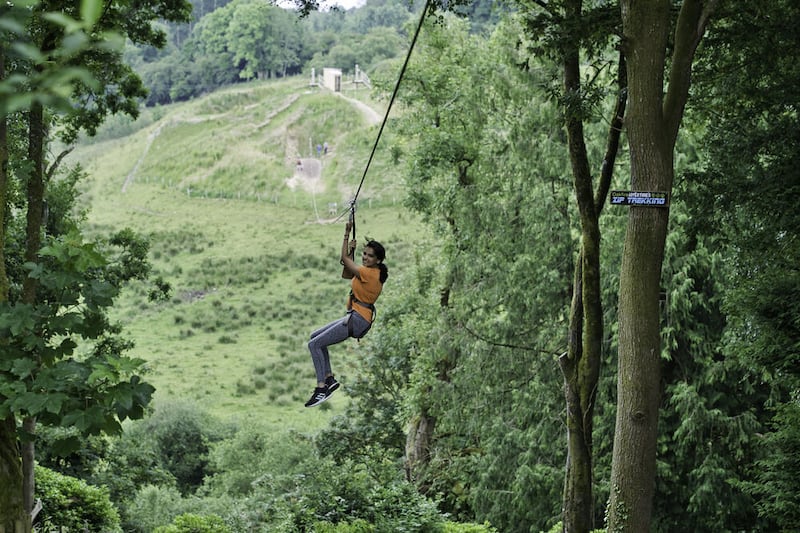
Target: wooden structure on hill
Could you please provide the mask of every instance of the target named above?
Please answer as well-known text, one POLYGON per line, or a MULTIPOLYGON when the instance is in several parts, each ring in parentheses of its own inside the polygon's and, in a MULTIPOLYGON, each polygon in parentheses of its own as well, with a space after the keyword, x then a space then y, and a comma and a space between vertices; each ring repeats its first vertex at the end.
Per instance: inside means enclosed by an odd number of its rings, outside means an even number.
POLYGON ((341 69, 331 68, 323 68, 323 86, 335 92, 341 92, 342 73, 341 69))

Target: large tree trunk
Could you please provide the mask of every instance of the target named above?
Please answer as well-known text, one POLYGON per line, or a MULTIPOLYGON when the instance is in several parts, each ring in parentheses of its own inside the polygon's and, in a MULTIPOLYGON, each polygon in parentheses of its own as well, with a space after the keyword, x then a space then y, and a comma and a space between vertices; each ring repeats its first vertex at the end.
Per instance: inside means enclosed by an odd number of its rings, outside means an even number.
MULTIPOLYGON (((665 208, 630 207, 622 262, 619 293, 619 350, 616 422, 608 514, 610 531, 642 533, 650 530, 656 466, 657 423, 661 391, 659 300, 661 270, 670 212, 665 208)), ((637 191, 662 191, 671 194, 673 179, 673 151, 688 94, 692 60, 714 2, 704 3, 699 0, 686 0, 681 9, 676 29, 668 88, 664 94, 664 79, 670 20, 671 0, 621 0, 624 44, 628 67, 630 111, 626 120, 631 158, 631 189, 637 191)))
MULTIPOLYGON (((45 131, 43 106, 36 102, 31 105, 29 113, 29 137, 28 156, 32 168, 28 177, 27 198, 27 216, 25 262, 38 263, 39 251, 42 245, 41 233, 43 224, 44 202, 44 149, 45 131)), ((35 442, 31 439, 22 443, 23 491, 23 499, 26 512, 31 513, 34 503, 35 482, 34 478, 35 442)), ((35 279, 26 277, 23 283, 21 302, 32 305, 36 304, 37 284, 35 279)), ((24 430, 31 436, 35 434, 35 418, 26 418, 23 423, 24 430)), ((39 354, 31 353, 31 357, 38 358, 39 354)))
POLYGON ((0 422, 0 533, 27 533, 31 530, 30 515, 23 509, 22 471, 16 436, 16 424, 13 416, 0 422))
POLYGON ((430 448, 436 424, 436 419, 428 414, 427 409, 422 409, 418 416, 410 422, 406 441, 405 460, 406 477, 408 482, 417 482, 420 476, 418 474, 428 466, 430 457, 430 448))
MULTIPOLYGON (((30 519, 23 506, 22 473, 16 435, 16 422, 12 415, 4 420, 0 420, 0 533, 24 533, 30 530, 30 519)), ((5 302, 8 298, 8 281, 5 267, 4 246, 6 229, 4 225, 6 217, 8 171, 8 156, 7 121, 5 116, 0 116, 0 301, 5 302)), ((0 46, 0 80, 5 79, 4 50, 0 46)))

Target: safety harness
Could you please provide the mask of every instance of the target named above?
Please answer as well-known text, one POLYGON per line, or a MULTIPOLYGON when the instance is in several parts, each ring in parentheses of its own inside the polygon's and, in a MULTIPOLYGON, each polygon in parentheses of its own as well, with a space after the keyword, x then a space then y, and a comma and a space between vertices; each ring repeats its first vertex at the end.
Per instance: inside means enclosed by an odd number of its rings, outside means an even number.
POLYGON ((374 304, 363 302, 355 298, 355 297, 351 290, 349 298, 350 308, 348 315, 356 311, 352 307, 354 303, 370 310, 372 314, 372 319, 369 323, 368 327, 358 336, 354 335, 353 324, 350 315, 347 318, 348 335, 354 338, 359 339, 366 335, 370 328, 376 317, 376 308, 374 304))

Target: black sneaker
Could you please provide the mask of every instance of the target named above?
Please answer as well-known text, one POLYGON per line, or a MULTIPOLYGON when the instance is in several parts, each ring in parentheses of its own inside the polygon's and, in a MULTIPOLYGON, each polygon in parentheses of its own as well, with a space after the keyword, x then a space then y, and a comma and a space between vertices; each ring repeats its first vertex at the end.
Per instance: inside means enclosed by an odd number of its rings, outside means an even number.
POLYGON ((327 387, 328 393, 328 395, 330 395, 336 390, 340 387, 340 383, 336 380, 334 376, 328 376, 325 381, 327 387))
POLYGON ((312 407, 320 404, 327 400, 330 396, 329 392, 327 387, 323 388, 316 387, 310 399, 305 403, 305 407, 312 407))

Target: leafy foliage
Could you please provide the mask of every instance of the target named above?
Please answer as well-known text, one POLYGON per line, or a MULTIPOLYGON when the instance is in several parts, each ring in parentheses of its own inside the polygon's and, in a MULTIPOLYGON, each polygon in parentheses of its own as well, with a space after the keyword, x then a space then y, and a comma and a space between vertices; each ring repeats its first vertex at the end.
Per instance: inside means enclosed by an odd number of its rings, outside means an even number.
MULTIPOLYGON (((436 230, 434 242, 425 241, 392 284, 398 295, 381 312, 379 325, 357 352, 362 363, 343 387, 354 401, 316 440, 316 451, 304 436, 243 427, 223 441, 203 415, 162 412, 110 443, 93 475, 107 479, 133 528, 148 532, 185 514, 215 513, 234 531, 268 525, 273 530, 365 531, 386 530, 470 530, 477 525, 444 525, 431 501, 416 494, 415 486, 457 519, 490 519, 501 531, 557 530, 563 464, 562 390, 552 356, 562 347, 575 232, 557 112, 542 96, 553 88, 552 72, 515 43, 521 32, 514 24, 503 25, 489 42, 470 35, 469 29, 447 20, 448 26, 427 29, 404 93, 415 119, 396 121, 403 134, 390 148, 397 161, 410 162, 408 206, 425 216, 436 230), (424 415, 435 425, 428 463, 411 473, 415 488, 404 481, 407 421, 424 415)), ((709 142, 690 141, 677 156, 682 160, 700 144, 714 148, 704 180, 688 179, 671 207, 674 227, 664 264, 662 317, 665 406, 662 410, 655 520, 663 530, 713 529, 720 530, 789 528, 796 520, 796 415, 789 392, 796 384, 794 297, 796 256, 792 208, 779 193, 793 190, 792 142, 781 134, 795 131, 789 93, 778 92, 766 115, 753 114, 752 131, 738 137, 735 125, 743 116, 730 115, 709 142)), ((258 274, 231 259, 206 259, 200 254, 213 246, 188 229, 169 236, 170 246, 194 249, 171 264, 211 288, 228 273, 231 286, 257 283, 258 274)), ((597 500, 607 497, 614 408, 614 373, 601 380, 595 430, 597 500)), ((616 212, 607 221, 603 264, 609 333, 606 361, 613 368, 616 347, 614 310, 622 214, 616 212)), ((246 308, 220 299, 205 312, 174 313, 183 320, 221 329, 242 324, 233 314, 246 308), (221 326, 212 315, 231 314, 221 326)), ((275 256, 248 255, 274 278, 284 274, 275 256)), ((304 253, 282 259, 306 277, 313 255, 304 253)), ((735 108, 735 93, 708 106, 715 111, 735 108)), ((785 72, 765 59, 770 75, 785 72)), ((771 84, 762 72, 752 82, 771 84)), ((754 97, 744 107, 767 105, 754 97)), ((787 80, 779 86, 791 92, 795 86, 787 80)), ((166 245, 158 254, 177 254, 166 245)))
POLYGON ((756 507, 761 516, 768 517, 783 529, 789 529, 800 520, 800 507, 797 502, 798 486, 798 457, 800 457, 800 406, 794 401, 779 406, 772 421, 772 431, 766 435, 761 444, 766 448, 766 452, 755 464, 756 472, 754 481, 743 483, 743 488, 756 499, 756 507))
POLYGON ((109 498, 108 490, 89 485, 82 480, 60 474, 49 469, 37 466, 35 471, 36 479, 36 496, 42 500, 42 510, 39 518, 43 524, 71 530, 81 530, 87 528, 91 531, 121 532, 119 517, 109 498))
POLYGON ((559 328, 566 325, 573 246, 564 153, 554 108, 540 100, 530 101, 529 86, 545 82, 538 74, 517 69, 517 52, 507 52, 518 28, 511 23, 500 28, 486 47, 470 36, 463 23, 445 18, 442 26, 426 26, 407 77, 404 96, 414 107, 413 121, 403 122, 404 133, 411 139, 408 205, 430 220, 443 244, 437 265, 419 265, 420 289, 429 301, 403 320, 410 326, 412 372, 405 403, 408 417, 418 412, 436 422, 429 463, 416 473, 421 489, 443 497, 443 508, 460 518, 477 516, 508 532, 546 526, 558 513, 557 497, 561 484, 553 474, 563 470, 563 457, 553 443, 563 439, 558 418, 538 414, 559 412, 560 382, 553 355, 565 345, 559 328))
POLYGON ((227 527, 221 518, 215 515, 200 516, 191 514, 183 514, 175 518, 171 525, 167 526, 163 526, 155 529, 153 533, 230 533, 231 530, 227 527))
POLYGON ((174 476, 178 489, 185 493, 192 492, 201 485, 208 474, 209 451, 212 442, 220 439, 221 428, 216 427, 206 413, 192 403, 176 401, 159 406, 153 414, 131 430, 133 434, 131 438, 132 442, 148 443, 156 454, 158 467, 174 476))
POLYGON ((168 486, 143 485, 136 492, 126 507, 126 512, 128 516, 124 521, 125 529, 142 533, 153 532, 157 527, 167 526, 173 519, 182 514, 183 501, 180 493, 176 488, 168 486))
POLYGON ((674 224, 683 230, 669 236, 663 274, 666 287, 663 323, 665 408, 659 421, 658 486, 654 514, 657 531, 668 531, 687 526, 681 512, 691 511, 694 522, 704 528, 733 531, 743 523, 757 524, 752 501, 739 487, 737 480, 748 479, 750 467, 745 459, 757 455, 761 444, 759 434, 764 429, 765 412, 757 407, 768 399, 769 391, 761 388, 750 370, 734 357, 726 356, 723 339, 727 325, 721 308, 726 266, 720 253, 712 249, 713 236, 706 235, 707 228, 694 223, 684 213, 681 201, 672 204, 674 224), (719 509, 718 502, 721 495, 733 505, 724 510, 719 509))
POLYGON ((0 396, 0 415, 33 416, 43 424, 73 426, 85 433, 119 432, 121 419, 141 418, 154 390, 152 386, 142 381, 140 374, 143 360, 126 357, 121 353, 130 345, 118 337, 119 328, 109 323, 106 313, 120 290, 120 285, 133 277, 140 277, 147 272, 142 261, 147 248, 130 233, 118 235, 113 248, 120 254, 109 261, 94 244, 84 242, 76 232, 60 238, 55 238, 41 251, 42 263, 24 265, 30 276, 39 280, 41 299, 34 305, 11 301, 0 305, 0 327, 6 342, 0 362, 0 396), (84 354, 75 353, 79 343, 93 342, 91 350, 84 354))
POLYGON ((707 120, 704 145, 708 163, 699 171, 702 180, 694 198, 701 207, 692 215, 717 229, 727 262, 728 284, 721 306, 729 322, 724 340, 725 350, 750 372, 752 386, 764 391, 752 407, 764 424, 772 412, 776 419, 767 425, 772 430, 757 447, 758 466, 742 486, 754 498, 762 520, 776 520, 773 529, 794 528, 798 500, 780 480, 797 475, 799 466, 791 459, 798 425, 794 413, 800 378, 800 330, 797 319, 798 260, 800 256, 797 213, 792 200, 798 192, 797 168, 800 152, 790 133, 798 128, 798 112, 790 103, 799 99, 796 80, 798 74, 797 35, 791 28, 800 18, 798 6, 791 2, 752 5, 742 1, 724 6, 715 32, 710 37, 708 59, 700 64, 698 79, 703 89, 696 112, 707 120))
MULTIPOLYGON (((188 38, 182 41, 173 38, 173 46, 168 54, 157 55, 147 48, 128 49, 127 55, 136 66, 149 90, 145 101, 148 106, 191 99, 224 86, 246 80, 283 77, 315 69, 319 76, 325 67, 341 68, 345 72, 352 72, 357 64, 363 72, 384 60, 398 56, 404 47, 403 23, 410 17, 409 7, 395 2, 373 2, 359 9, 318 13, 301 7, 298 13, 278 6, 247 0, 238 0, 233 2, 221 2, 213 10, 200 9, 196 24, 187 27, 188 38)), ((180 33, 179 28, 171 27, 173 37, 180 33)))

